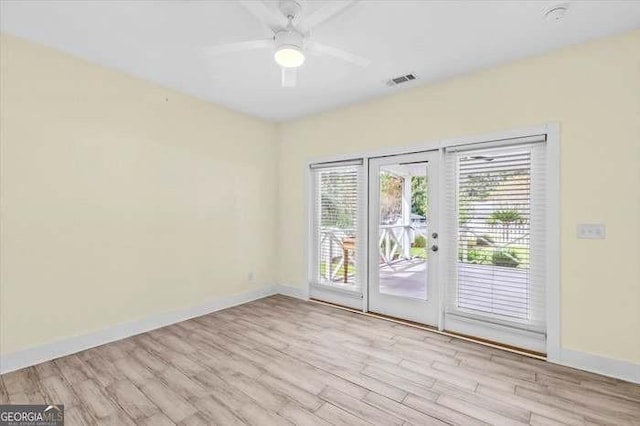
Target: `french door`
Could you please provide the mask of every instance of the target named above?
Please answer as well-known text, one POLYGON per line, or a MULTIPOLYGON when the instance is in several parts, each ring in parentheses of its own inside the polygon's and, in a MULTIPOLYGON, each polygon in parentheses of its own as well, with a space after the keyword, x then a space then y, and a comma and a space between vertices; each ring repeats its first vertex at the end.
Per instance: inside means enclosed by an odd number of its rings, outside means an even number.
POLYGON ((311 297, 354 308, 386 315, 537 352, 546 352, 548 264, 554 262, 553 247, 548 244, 547 222, 553 209, 547 191, 548 168, 546 134, 443 147, 438 150, 311 165, 312 194, 310 291, 311 297))
POLYGON ((389 156, 369 159, 369 243, 368 310, 374 312, 434 326, 438 325, 440 295, 437 277, 438 252, 437 193, 439 152, 427 152, 389 156))

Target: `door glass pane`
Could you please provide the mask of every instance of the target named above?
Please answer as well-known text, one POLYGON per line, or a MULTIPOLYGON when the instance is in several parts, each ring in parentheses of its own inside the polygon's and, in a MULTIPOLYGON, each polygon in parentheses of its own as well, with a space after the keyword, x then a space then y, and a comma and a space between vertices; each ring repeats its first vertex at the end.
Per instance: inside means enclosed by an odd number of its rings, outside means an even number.
POLYGON ((428 218, 427 162, 418 163, 385 165, 380 167, 379 176, 380 197, 379 202, 379 292, 385 294, 427 300, 427 241, 429 217, 428 218))

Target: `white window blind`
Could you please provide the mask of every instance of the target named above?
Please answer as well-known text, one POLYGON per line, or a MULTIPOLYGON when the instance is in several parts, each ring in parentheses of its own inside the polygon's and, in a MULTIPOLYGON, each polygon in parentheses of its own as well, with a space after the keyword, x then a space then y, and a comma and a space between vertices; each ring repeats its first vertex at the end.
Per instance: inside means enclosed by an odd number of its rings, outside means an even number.
POLYGON ((446 186, 447 233, 451 249, 448 255, 446 315, 453 315, 542 334, 545 332, 545 234, 546 197, 545 142, 510 144, 502 142, 481 147, 450 150, 446 152, 447 171, 446 186))
POLYGON ((311 165, 313 184, 313 241, 314 251, 312 255, 312 283, 352 289, 361 288, 360 271, 360 261, 364 246, 364 239, 358 237, 362 221, 362 161, 355 161, 311 165))

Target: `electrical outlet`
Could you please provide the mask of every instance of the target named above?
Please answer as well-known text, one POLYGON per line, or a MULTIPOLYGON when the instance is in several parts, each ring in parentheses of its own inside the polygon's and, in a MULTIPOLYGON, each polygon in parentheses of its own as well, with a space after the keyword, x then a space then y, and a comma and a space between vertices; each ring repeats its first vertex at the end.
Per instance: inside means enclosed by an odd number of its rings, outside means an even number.
POLYGON ((581 239, 605 239, 605 224, 578 224, 577 229, 577 237, 581 239))
POLYGON ((248 281, 250 281, 250 282, 254 280, 254 274, 252 271, 248 273, 248 281))

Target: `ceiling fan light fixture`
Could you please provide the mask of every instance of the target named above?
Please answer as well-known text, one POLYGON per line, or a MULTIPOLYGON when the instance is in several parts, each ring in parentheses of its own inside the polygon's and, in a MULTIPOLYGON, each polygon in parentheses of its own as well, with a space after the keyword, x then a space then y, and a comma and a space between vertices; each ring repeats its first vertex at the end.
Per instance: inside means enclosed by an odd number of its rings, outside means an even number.
POLYGON ((278 48, 273 56, 277 64, 281 66, 287 68, 295 68, 299 67, 303 64, 305 60, 305 56, 303 52, 298 47, 294 46, 289 46, 285 45, 278 48))
POLYGON ((289 68, 296 68, 301 66, 305 60, 305 56, 302 49, 303 41, 303 35, 293 29, 289 28, 276 33, 274 38, 276 46, 276 50, 274 56, 276 63, 282 67, 289 68))

